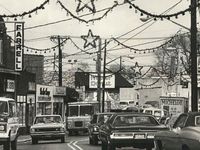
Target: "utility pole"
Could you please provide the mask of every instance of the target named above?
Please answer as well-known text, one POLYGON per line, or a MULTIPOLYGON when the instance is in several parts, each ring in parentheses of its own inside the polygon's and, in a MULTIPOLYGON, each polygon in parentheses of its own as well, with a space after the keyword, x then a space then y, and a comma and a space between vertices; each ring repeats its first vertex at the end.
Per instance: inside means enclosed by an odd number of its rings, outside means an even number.
POLYGON ((196 15, 197 1, 195 0, 191 0, 191 30, 190 29, 191 35, 191 110, 194 111, 198 111, 198 105, 197 88, 197 26, 196 15))
POLYGON ((60 36, 57 37, 58 42, 59 54, 59 86, 62 86, 62 53, 60 41, 60 36))
MULTIPOLYGON (((59 58, 58 62, 59 64, 58 63, 59 75, 58 73, 59 80, 58 78, 59 81, 58 82, 59 86, 62 86, 62 54, 61 43, 61 39, 66 39, 69 37, 62 37, 58 35, 59 36, 51 36, 51 39, 55 40, 54 39, 58 40, 57 41, 56 43, 58 43, 58 60, 59 58)), ((55 60, 55 56, 54 54, 54 58, 55 60)), ((55 68, 55 63, 54 66, 55 68)))
POLYGON ((102 112, 104 112, 104 108, 105 98, 105 81, 106 75, 105 77, 106 65, 106 50, 107 42, 105 39, 105 43, 104 46, 105 44, 104 53, 104 59, 103 72, 103 78, 102 89, 103 87, 102 94, 102 112))
POLYGON ((102 46, 101 42, 101 38, 99 38, 99 49, 97 55, 96 69, 98 76, 97 91, 97 100, 99 103, 99 112, 101 112, 101 44, 102 46))

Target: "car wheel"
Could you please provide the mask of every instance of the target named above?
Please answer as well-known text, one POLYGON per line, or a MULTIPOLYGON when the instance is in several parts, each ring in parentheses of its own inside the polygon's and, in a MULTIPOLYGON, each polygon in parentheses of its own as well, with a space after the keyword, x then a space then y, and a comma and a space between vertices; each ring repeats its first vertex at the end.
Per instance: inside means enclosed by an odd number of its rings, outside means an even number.
POLYGON ((3 150, 11 150, 11 142, 9 141, 7 142, 3 145, 3 150))
POLYGON ((38 140, 34 138, 32 138, 32 144, 37 144, 38 142, 38 140))
POLYGON ((111 143, 107 144, 107 150, 116 150, 116 147, 112 145, 110 144, 111 143))
POLYGON ((146 150, 152 150, 152 147, 147 147, 146 150))
POLYGON ((11 142, 11 149, 13 150, 17 150, 17 137, 15 140, 11 142))
POLYGON ((94 145, 98 145, 98 137, 97 136, 93 136, 92 139, 94 145))
POLYGON ((101 145, 101 150, 107 150, 107 146, 103 141, 101 145))
POLYGON ((89 138, 89 144, 92 145, 93 145, 93 140, 90 136, 89 138))
POLYGON ((187 145, 183 145, 182 148, 182 150, 190 150, 188 146, 187 145))
POLYGON ((61 138, 61 143, 65 143, 65 136, 64 136, 62 137, 61 138))

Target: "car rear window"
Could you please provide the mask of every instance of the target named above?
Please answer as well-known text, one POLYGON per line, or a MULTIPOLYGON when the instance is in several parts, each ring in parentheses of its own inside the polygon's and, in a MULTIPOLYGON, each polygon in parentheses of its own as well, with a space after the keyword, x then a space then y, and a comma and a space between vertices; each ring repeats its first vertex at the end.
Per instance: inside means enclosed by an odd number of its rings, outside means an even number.
POLYGON ((158 123, 153 117, 149 116, 129 116, 131 115, 126 116, 122 115, 124 116, 117 116, 114 121, 113 124, 115 126, 124 126, 139 125, 143 125, 147 126, 158 125, 158 123))

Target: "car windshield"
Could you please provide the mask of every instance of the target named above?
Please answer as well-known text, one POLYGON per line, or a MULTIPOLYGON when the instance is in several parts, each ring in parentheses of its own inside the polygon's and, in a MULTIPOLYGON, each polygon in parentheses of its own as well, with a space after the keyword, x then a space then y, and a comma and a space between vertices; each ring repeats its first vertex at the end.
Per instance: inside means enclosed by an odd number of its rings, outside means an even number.
POLYGON ((127 115, 123 115, 121 116, 117 116, 114 121, 113 124, 115 126, 130 126, 141 125, 150 126, 154 125, 158 125, 158 123, 153 117, 149 116, 139 116, 127 115))
POLYGON ((8 103, 5 101, 0 101, 0 115, 8 115, 8 103))
POLYGON ((195 124, 196 126, 200 126, 200 116, 196 116, 195 119, 195 124))
POLYGON ((35 124, 40 124, 40 123, 44 124, 49 123, 61 123, 62 121, 61 117, 59 116, 39 116, 41 117, 36 117, 35 122, 35 124))
POLYGON ((111 115, 112 114, 103 114, 99 116, 99 118, 98 122, 101 123, 105 123, 111 115))
POLYGON ((93 113, 93 107, 91 106, 80 106, 80 116, 86 116, 94 114, 93 113))

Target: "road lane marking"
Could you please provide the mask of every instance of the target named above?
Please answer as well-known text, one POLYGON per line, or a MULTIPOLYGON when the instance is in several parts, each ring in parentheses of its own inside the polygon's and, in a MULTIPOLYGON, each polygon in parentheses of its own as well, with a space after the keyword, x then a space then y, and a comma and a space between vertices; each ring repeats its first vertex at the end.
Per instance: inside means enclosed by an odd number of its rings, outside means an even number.
POLYGON ((82 148, 77 145, 77 143, 80 141, 75 141, 73 144, 74 146, 80 150, 84 150, 82 148))
POLYGON ((73 147, 72 144, 74 141, 72 141, 66 145, 68 145, 68 148, 69 146, 72 150, 76 150, 77 149, 73 147))

